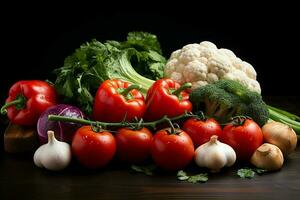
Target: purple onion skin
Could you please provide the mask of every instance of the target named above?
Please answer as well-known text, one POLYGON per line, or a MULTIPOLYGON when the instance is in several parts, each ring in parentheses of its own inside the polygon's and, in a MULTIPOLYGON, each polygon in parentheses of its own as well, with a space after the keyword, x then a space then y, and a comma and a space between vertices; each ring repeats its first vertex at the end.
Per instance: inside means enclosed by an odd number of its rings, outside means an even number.
POLYGON ((82 111, 78 108, 74 106, 63 104, 59 104, 48 108, 40 117, 37 123, 37 130, 39 138, 41 144, 44 144, 48 142, 47 130, 53 130, 55 134, 55 138, 60 141, 71 143, 72 141, 73 136, 78 128, 81 126, 80 124, 68 122, 61 122, 49 121, 47 116, 51 114, 63 116, 77 118, 84 118, 85 116, 82 111))

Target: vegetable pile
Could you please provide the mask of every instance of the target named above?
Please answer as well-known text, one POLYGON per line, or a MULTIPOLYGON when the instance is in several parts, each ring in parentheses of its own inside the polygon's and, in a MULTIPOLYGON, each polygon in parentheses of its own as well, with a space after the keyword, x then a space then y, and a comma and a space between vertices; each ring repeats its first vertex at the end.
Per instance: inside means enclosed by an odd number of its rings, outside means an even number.
POLYGON ((243 178, 252 178, 254 174, 281 169, 287 156, 295 150, 297 143, 297 134, 300 134, 300 117, 266 104, 263 100, 256 72, 252 65, 240 59, 229 49, 218 49, 213 43, 205 41, 198 44, 188 44, 181 49, 174 51, 168 60, 164 57, 156 36, 145 32, 129 32, 126 41, 121 42, 109 40, 103 43, 95 40, 86 43, 65 59, 63 66, 54 70, 56 77, 53 83, 39 80, 19 81, 12 86, 5 104, 1 109, 1 114, 7 114, 10 121, 9 130, 4 134, 6 151, 12 153, 32 150, 25 139, 20 138, 19 132, 31 128, 31 141, 36 138, 40 145, 35 151, 33 160, 36 166, 52 170, 61 170, 68 167, 73 157, 85 168, 102 169, 115 160, 125 164, 132 164, 132 169, 138 172, 143 172, 147 175, 153 175, 154 170, 177 171, 178 180, 194 183, 207 181, 210 173, 216 173, 239 162, 246 163, 248 167, 238 170, 237 174, 243 178), (198 166, 199 173, 194 175, 183 171, 190 165, 198 166), (19 130, 18 134, 14 134, 12 130, 19 130))
POLYGON ((127 37, 127 41, 121 42, 109 40, 103 43, 96 40, 84 44, 71 55, 65 59, 63 66, 54 71, 57 76, 55 83, 55 87, 58 93, 64 100, 64 102, 77 105, 88 115, 92 113, 93 101, 95 94, 99 86, 103 81, 111 79, 119 79, 134 84, 141 85, 141 92, 146 93, 153 82, 151 79, 155 80, 163 77, 163 71, 166 60, 161 54, 161 50, 160 45, 155 35, 143 32, 130 32, 127 37))

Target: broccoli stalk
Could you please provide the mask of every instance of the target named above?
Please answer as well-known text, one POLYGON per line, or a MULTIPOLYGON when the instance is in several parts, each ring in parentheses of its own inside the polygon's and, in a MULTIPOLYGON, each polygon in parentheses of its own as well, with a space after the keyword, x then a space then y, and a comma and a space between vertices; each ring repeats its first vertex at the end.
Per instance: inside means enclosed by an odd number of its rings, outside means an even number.
POLYGON ((206 115, 210 116, 214 116, 218 118, 229 118, 235 114, 239 109, 239 107, 231 107, 223 103, 216 101, 212 101, 208 99, 210 98, 205 98, 204 101, 205 105, 206 115))

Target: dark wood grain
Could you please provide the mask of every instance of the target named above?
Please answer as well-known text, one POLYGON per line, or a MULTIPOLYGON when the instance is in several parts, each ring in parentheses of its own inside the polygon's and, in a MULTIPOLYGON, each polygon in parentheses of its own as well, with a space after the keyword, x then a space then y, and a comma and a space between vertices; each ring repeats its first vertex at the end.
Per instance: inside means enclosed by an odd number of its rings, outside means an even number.
MULTIPOLYGON (((0 164, 0 200, 25 199, 70 199, 74 200, 81 199, 145 199, 224 199, 266 199, 297 199, 300 195, 300 147, 298 146, 296 150, 285 162, 284 166, 280 172, 268 173, 260 176, 256 175, 254 179, 241 179, 236 174, 238 167, 223 170, 220 174, 210 174, 208 182, 201 184, 192 184, 178 181, 175 174, 164 174, 160 171, 159 175, 147 176, 133 172, 127 167, 114 164, 102 170, 91 171, 81 168, 78 164, 74 163, 67 169, 61 172, 51 172, 35 167, 32 160, 32 156, 28 155, 11 155, 2 152, 0 164)), ((299 114, 300 110, 300 97, 269 97, 264 99, 268 102, 299 114)))

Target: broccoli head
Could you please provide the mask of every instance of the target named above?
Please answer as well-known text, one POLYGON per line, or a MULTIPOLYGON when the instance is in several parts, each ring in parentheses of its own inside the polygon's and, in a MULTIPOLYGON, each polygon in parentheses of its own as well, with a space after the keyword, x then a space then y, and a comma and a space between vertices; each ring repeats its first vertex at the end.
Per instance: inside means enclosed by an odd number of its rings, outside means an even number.
POLYGON ((192 102, 194 111, 203 111, 207 116, 215 118, 222 123, 227 122, 232 117, 242 115, 251 117, 255 122, 262 126, 267 122, 269 118, 269 114, 268 109, 260 94, 256 92, 250 91, 249 89, 237 82, 232 80, 220 80, 216 82, 196 89, 191 92, 190 97, 190 101, 192 102))

